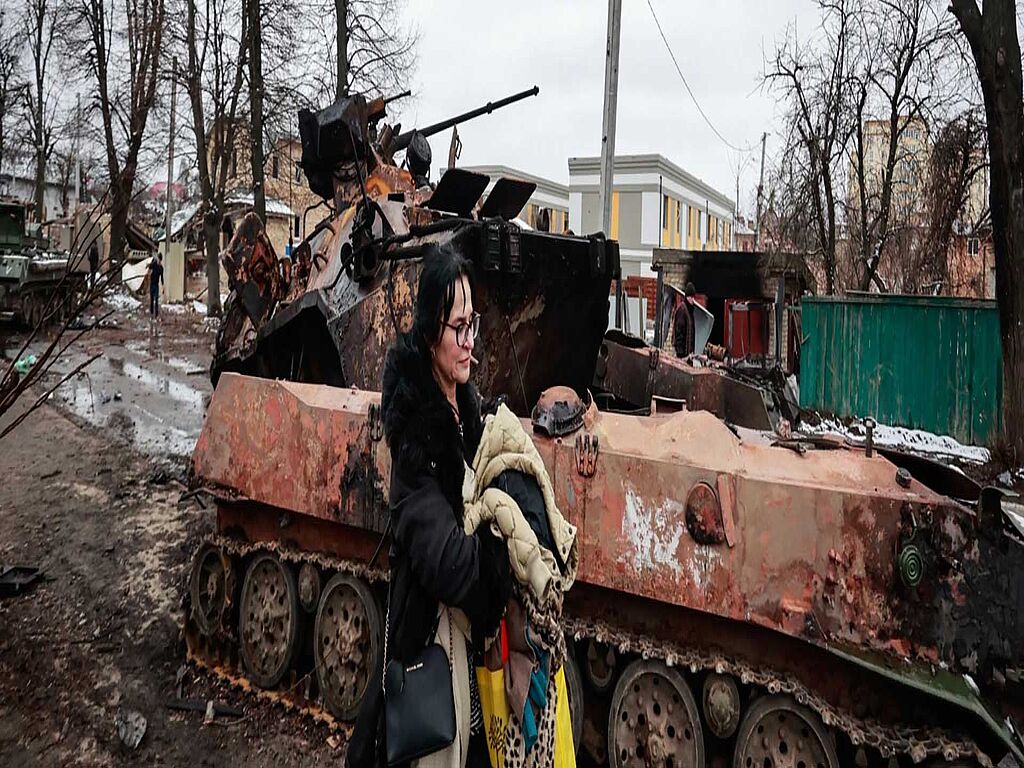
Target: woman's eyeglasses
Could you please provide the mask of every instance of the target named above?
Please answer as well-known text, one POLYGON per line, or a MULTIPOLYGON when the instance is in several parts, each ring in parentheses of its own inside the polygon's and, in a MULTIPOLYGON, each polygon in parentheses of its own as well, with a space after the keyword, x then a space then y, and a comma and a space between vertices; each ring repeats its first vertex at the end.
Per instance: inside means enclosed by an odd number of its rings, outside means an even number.
POLYGON ((455 325, 445 322, 441 323, 445 326, 454 330, 455 332, 457 344, 464 347, 470 339, 476 340, 478 336, 481 317, 479 313, 474 312, 468 321, 465 321, 455 325))

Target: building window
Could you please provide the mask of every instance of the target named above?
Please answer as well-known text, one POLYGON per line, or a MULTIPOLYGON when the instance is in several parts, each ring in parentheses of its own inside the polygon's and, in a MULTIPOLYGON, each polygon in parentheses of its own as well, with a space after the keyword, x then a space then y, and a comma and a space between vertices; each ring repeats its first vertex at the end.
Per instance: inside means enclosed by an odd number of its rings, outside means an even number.
POLYGON ((301 235, 301 218, 297 214, 294 218, 294 237, 298 239, 301 235))
POLYGON ((231 152, 231 177, 236 179, 237 175, 237 150, 233 148, 231 152))
POLYGON ((669 205, 670 199, 667 195, 663 195, 662 206, 662 230, 668 230, 669 205))
POLYGON ((271 173, 271 177, 277 179, 279 176, 279 158, 277 152, 272 153, 271 173))
POLYGON ((980 242, 978 238, 969 238, 968 241, 968 254, 971 256, 977 256, 980 252, 980 242))
POLYGON ((681 233, 681 205, 680 201, 675 201, 675 231, 677 235, 681 233))

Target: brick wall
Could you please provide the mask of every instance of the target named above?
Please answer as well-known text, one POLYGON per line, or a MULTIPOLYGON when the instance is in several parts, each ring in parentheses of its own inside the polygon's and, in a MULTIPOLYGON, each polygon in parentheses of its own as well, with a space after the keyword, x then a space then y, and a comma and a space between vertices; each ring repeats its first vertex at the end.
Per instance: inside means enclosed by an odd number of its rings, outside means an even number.
MULTIPOLYGON (((634 298, 640 297, 647 299, 647 319, 653 321, 655 318, 657 291, 657 282, 655 278, 632 276, 626 276, 624 287, 627 296, 634 298)), ((613 282, 611 295, 614 295, 615 286, 613 282)))

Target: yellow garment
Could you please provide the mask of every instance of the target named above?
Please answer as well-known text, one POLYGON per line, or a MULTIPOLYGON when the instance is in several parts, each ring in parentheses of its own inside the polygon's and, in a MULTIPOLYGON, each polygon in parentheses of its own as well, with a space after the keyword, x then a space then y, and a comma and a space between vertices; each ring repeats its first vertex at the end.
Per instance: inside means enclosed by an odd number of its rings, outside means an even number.
POLYGON ((556 506, 552 484, 536 447, 519 420, 506 406, 501 405, 495 415, 487 418, 473 465, 475 475, 472 496, 466 499, 464 525, 467 535, 483 524, 490 524, 495 534, 506 540, 513 574, 543 603, 552 584, 567 592, 574 580, 578 561, 578 548, 576 544, 576 528, 564 518, 556 506), (553 554, 542 546, 515 501, 505 492, 488 486, 505 470, 518 470, 533 477, 541 488, 553 541, 567 569, 563 578, 553 554))
MULTIPOLYGON (((493 768, 503 768, 506 732, 511 714, 505 692, 503 667, 493 671, 483 667, 476 667, 489 756, 493 768)), ((575 751, 564 669, 560 667, 555 677, 556 693, 555 750, 553 768, 575 768, 575 751)))

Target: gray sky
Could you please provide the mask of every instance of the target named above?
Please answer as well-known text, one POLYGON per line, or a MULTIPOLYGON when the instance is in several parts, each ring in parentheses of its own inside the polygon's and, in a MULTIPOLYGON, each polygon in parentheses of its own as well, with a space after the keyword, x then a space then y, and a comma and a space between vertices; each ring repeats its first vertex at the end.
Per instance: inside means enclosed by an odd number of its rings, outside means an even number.
MULTIPOLYGON (((428 124, 538 84, 540 95, 459 127, 464 147, 459 165, 500 163, 566 183, 568 179, 567 157, 600 154, 607 4, 604 0, 491 2, 475 0, 409 0, 406 15, 420 27, 419 64, 412 85, 416 100, 402 110, 403 127, 428 124)), ((717 129, 735 146, 757 146, 762 131, 769 131, 768 152, 771 156, 778 115, 774 97, 759 86, 764 63, 790 23, 797 25, 802 37, 817 27, 817 14, 811 0, 707 0, 703 1, 651 0, 665 34, 693 91, 717 129)), ((742 161, 741 210, 752 207, 751 191, 757 184, 759 151, 741 156, 726 147, 704 122, 683 87, 644 0, 623 0, 616 152, 620 154, 659 152, 729 196, 735 197, 737 164, 742 161)), ((432 139, 435 169, 446 163, 450 130, 432 139)))

